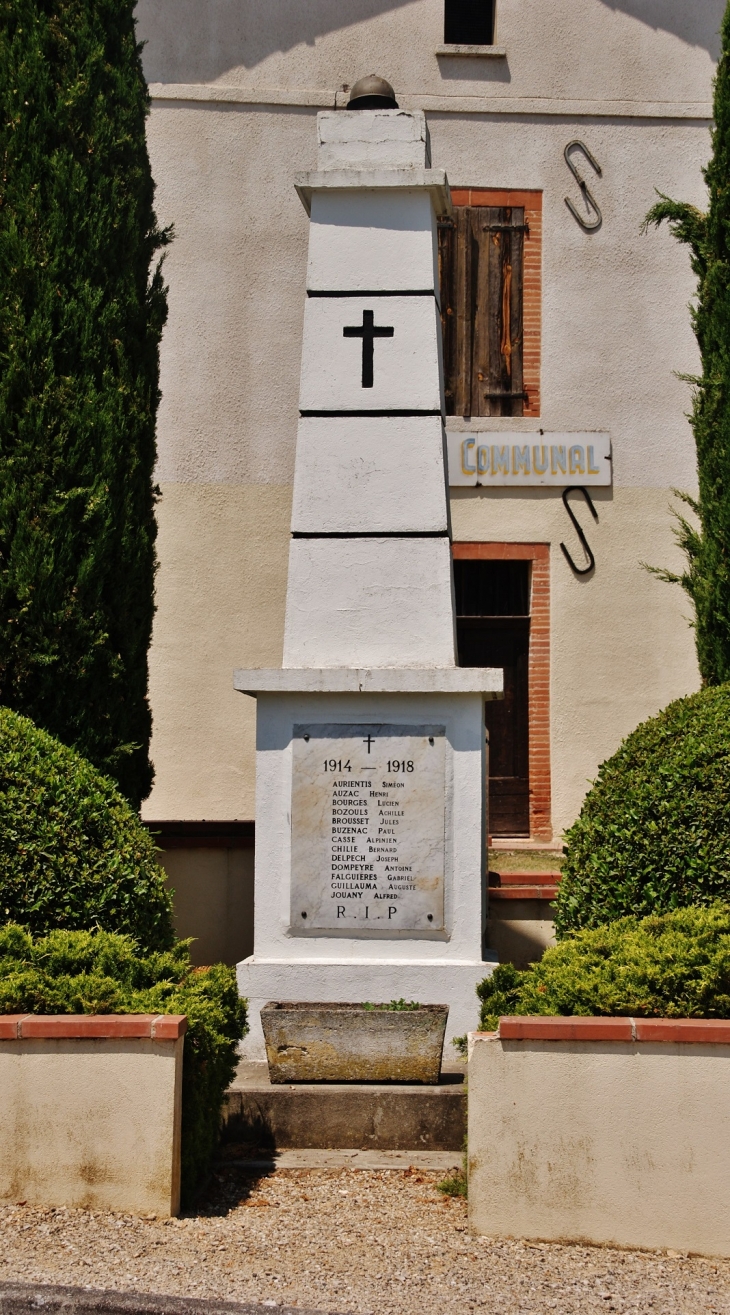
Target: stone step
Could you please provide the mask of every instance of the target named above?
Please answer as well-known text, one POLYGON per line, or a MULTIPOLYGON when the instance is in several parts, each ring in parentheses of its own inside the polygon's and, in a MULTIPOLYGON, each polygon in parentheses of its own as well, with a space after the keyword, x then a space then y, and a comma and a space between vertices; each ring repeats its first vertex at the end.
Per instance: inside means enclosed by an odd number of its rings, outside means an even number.
POLYGON ((264 1172, 268 1173, 283 1169, 309 1170, 313 1171, 343 1168, 351 1170, 382 1171, 428 1170, 443 1173, 454 1173, 462 1168, 463 1156, 461 1151, 423 1151, 417 1150, 395 1151, 342 1149, 335 1150, 301 1149, 261 1152, 254 1157, 237 1157, 235 1144, 226 1148, 230 1154, 224 1154, 217 1162, 217 1169, 234 1168, 254 1174, 264 1172))
POLYGON ((339 1083, 271 1085, 266 1065, 241 1064, 224 1104, 226 1159, 233 1155, 233 1144, 247 1148, 242 1158, 255 1158, 252 1150, 332 1150, 457 1152, 462 1149, 466 1128, 466 1101, 462 1068, 444 1071, 438 1085, 339 1083))

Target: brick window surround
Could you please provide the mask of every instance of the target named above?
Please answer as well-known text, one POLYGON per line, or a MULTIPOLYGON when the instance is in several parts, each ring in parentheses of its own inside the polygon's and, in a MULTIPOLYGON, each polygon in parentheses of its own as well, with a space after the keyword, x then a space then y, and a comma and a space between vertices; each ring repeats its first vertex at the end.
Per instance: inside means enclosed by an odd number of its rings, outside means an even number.
POLYGON ((460 560, 519 560, 532 562, 528 684, 530 823, 530 839, 549 843, 552 839, 550 743, 550 551, 548 543, 457 542, 453 544, 453 558, 460 560))
POLYGON ((542 192, 538 190, 517 190, 470 188, 451 188, 452 201, 455 206, 481 206, 524 207, 526 228, 524 248, 523 283, 523 385, 527 395, 523 411, 523 417, 540 417, 540 407, 542 260, 542 192))

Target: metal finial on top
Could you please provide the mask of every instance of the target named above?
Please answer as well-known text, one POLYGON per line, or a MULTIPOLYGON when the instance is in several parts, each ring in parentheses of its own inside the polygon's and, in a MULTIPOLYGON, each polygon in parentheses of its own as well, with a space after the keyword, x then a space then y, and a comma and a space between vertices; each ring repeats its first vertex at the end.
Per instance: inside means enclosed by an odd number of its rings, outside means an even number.
POLYGON ((351 110, 380 109, 399 109, 394 90, 390 83, 375 74, 370 74, 358 80, 352 88, 347 108, 351 110))

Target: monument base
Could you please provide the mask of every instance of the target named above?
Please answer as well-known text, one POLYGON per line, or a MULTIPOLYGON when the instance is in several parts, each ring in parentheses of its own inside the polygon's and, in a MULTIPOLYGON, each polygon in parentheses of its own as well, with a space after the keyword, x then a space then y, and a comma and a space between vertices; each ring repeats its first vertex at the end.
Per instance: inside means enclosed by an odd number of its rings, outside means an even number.
POLYGON ((265 1062, 266 1056, 260 1013, 262 1006, 270 1000, 363 1003, 368 1001, 378 1003, 401 998, 427 1004, 447 1004, 449 1009, 444 1052, 445 1059, 453 1058, 450 1042, 455 1037, 477 1028, 479 1011, 476 986, 485 977, 490 975, 497 961, 484 960, 460 962, 445 959, 413 960, 354 960, 342 961, 302 960, 295 962, 264 958, 254 955, 237 964, 239 992, 248 1000, 249 1032, 242 1044, 241 1056, 251 1062, 265 1062))

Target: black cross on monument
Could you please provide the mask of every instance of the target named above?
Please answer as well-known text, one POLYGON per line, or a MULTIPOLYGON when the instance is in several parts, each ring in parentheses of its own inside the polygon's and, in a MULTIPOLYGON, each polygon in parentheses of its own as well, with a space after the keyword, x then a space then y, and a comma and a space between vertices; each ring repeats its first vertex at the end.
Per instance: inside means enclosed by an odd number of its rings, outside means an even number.
POLYGON ((374 372, 374 338, 379 337, 394 337, 394 327, 374 326, 374 312, 370 310, 363 310, 363 319, 362 326, 347 326, 343 328, 343 337, 362 338, 362 388, 373 388, 374 372))
POLYGON ((374 737, 368 735, 368 737, 362 741, 367 744, 367 749, 369 755, 371 751, 371 744, 375 742, 374 737))

